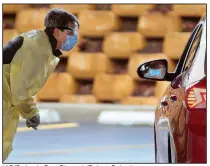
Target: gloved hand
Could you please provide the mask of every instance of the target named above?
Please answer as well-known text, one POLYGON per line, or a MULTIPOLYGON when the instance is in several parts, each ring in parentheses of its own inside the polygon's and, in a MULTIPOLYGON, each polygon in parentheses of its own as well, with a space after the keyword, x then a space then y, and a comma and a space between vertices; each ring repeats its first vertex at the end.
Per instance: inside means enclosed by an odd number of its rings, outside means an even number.
POLYGON ((39 114, 37 114, 31 118, 27 120, 26 119, 26 124, 28 128, 30 127, 34 127, 32 128, 37 127, 38 127, 38 126, 40 123, 40 118, 39 114))

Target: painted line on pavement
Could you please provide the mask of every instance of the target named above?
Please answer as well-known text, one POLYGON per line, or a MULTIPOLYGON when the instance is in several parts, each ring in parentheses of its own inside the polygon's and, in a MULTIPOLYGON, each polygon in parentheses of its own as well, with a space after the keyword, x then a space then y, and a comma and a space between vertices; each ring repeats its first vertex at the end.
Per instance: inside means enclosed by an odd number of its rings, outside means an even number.
MULTIPOLYGON (((42 130, 55 129, 68 128, 79 127, 79 124, 77 123, 64 123, 62 124, 51 124, 43 125, 39 125, 38 130, 42 130)), ((30 131, 34 131, 34 129, 26 127, 18 127, 17 130, 17 132, 23 132, 30 131)))
POLYGON ((47 151, 45 152, 32 152, 26 153, 23 155, 28 156, 35 156, 52 155, 65 154, 79 152, 92 152, 112 150, 129 149, 135 149, 149 147, 154 146, 154 144, 138 144, 134 145, 126 145, 110 146, 96 147, 80 148, 76 148, 64 150, 47 151))

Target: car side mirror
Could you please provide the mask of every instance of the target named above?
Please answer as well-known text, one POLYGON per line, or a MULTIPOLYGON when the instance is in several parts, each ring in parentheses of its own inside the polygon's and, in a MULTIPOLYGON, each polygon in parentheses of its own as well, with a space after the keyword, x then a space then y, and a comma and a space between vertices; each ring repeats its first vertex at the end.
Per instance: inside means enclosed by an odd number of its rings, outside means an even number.
POLYGON ((163 59, 158 60, 151 61, 144 63, 138 67, 137 72, 139 77, 142 78, 146 79, 155 80, 161 81, 165 80, 167 79, 165 79, 168 73, 168 64, 167 60, 163 59))

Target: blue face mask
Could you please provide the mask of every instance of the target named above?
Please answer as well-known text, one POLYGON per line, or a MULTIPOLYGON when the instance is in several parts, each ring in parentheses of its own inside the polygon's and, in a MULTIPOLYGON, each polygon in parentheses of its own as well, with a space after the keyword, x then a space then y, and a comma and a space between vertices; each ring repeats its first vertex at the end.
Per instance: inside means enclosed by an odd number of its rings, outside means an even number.
POLYGON ((68 35, 66 41, 62 44, 61 49, 61 50, 66 51, 70 51, 76 44, 78 40, 78 39, 77 35, 68 35))

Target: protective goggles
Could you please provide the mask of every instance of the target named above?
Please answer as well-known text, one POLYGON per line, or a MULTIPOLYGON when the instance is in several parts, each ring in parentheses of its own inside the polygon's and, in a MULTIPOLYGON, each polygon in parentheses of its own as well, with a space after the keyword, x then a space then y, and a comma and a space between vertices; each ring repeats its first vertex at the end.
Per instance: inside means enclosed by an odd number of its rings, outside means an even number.
POLYGON ((73 27, 75 28, 67 27, 56 27, 62 31, 64 30, 68 30, 68 35, 78 35, 78 26, 73 27))

